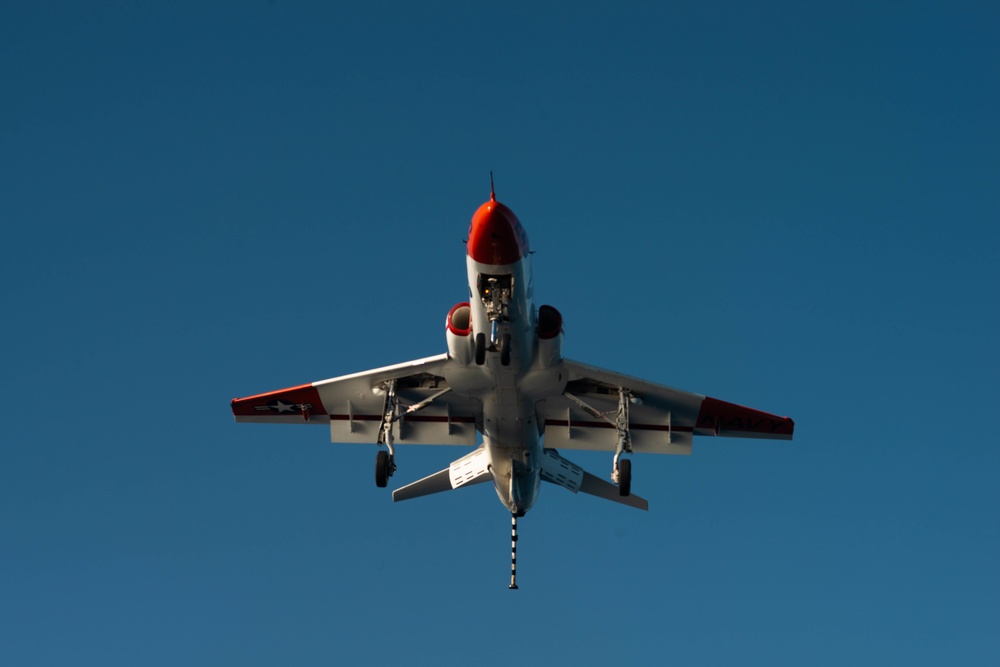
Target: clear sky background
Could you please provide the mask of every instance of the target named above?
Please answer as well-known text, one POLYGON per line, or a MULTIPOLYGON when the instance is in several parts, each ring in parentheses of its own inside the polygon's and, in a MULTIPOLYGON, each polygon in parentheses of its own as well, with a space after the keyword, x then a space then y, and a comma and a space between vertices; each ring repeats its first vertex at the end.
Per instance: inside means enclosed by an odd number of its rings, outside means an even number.
MULTIPOLYGON (((1000 10, 995 2, 842 2, 526 3, 307 3, 277 2, 5 3, 0 7, 0 193, 2 306, 0 466, 0 663, 5 665, 646 664, 999 664, 1000 660, 1000 449, 997 444, 1000 205, 1000 10), (648 514, 545 485, 538 505, 521 521, 518 592, 509 592, 509 516, 488 485, 399 504, 372 482, 376 446, 330 444, 326 429, 234 424, 229 399, 443 352, 445 313, 466 295, 463 240, 471 214, 488 196, 492 169, 499 199, 520 215, 535 248, 536 296, 565 315, 565 356, 796 419, 794 443, 700 438, 691 457, 636 456, 633 490, 651 501, 648 514)), ((443 468, 465 450, 424 446, 400 451, 396 486, 443 468)), ((610 472, 611 454, 565 453, 596 475, 610 472)))

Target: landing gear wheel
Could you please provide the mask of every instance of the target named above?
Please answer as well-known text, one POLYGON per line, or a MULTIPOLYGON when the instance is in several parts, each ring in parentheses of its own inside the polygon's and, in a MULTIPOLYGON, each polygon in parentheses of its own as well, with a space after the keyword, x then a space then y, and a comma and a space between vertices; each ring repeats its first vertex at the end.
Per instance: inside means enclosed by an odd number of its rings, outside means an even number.
POLYGON ((391 475, 391 460, 387 451, 381 450, 377 452, 375 467, 375 476, 377 488, 383 488, 387 486, 389 476, 391 475))
POLYGON ((485 335, 484 333, 477 333, 475 341, 475 359, 476 365, 483 365, 485 361, 486 348, 485 335))
POLYGON ((618 476, 619 496, 629 496, 631 488, 631 460, 623 458, 619 460, 618 467, 618 476))
POLYGON ((501 338, 500 344, 501 360, 501 364, 507 367, 510 363, 511 357, 511 338, 509 333, 504 333, 501 338))

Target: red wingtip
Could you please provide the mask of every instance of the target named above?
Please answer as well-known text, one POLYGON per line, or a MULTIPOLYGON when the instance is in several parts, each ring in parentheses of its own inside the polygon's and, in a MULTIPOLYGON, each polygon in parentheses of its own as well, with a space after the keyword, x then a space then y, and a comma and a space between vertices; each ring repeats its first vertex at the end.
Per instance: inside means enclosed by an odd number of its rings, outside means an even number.
POLYGON ((794 431, 794 421, 787 417, 782 417, 708 397, 702 402, 694 433, 701 435, 727 435, 785 439, 792 439, 794 431))

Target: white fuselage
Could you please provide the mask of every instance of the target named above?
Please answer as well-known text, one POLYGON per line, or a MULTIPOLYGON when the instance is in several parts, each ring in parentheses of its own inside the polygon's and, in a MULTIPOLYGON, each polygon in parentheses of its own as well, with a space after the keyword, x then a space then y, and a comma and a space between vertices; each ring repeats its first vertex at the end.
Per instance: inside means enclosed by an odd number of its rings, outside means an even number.
POLYGON ((483 403, 483 439, 489 458, 494 484, 501 501, 513 513, 522 513, 531 507, 537 498, 541 481, 540 476, 541 439, 536 421, 534 401, 524 395, 519 380, 532 363, 535 322, 535 314, 532 298, 530 255, 512 265, 500 266, 484 265, 467 256, 467 266, 474 337, 481 332, 489 339, 491 332, 486 306, 476 293, 479 276, 485 274, 510 274, 512 278, 512 291, 509 310, 509 320, 499 325, 500 333, 510 334, 511 356, 509 365, 502 366, 499 352, 488 352, 483 366, 488 384, 486 397, 483 403))
POLYGON ((489 461, 489 470, 502 503, 515 515, 523 515, 536 501, 541 481, 542 429, 538 423, 536 404, 548 396, 561 394, 566 382, 559 353, 561 337, 561 317, 556 314, 555 323, 540 331, 539 311, 534 307, 530 248, 527 235, 514 212, 495 200, 491 192, 491 199, 480 207, 473 216, 467 241, 467 274, 469 294, 470 343, 475 350, 474 360, 464 353, 460 362, 450 366, 446 373, 446 380, 453 391, 482 402, 482 423, 477 423, 489 461))
POLYGON ((565 380, 560 363, 543 368, 537 361, 536 310, 533 306, 530 255, 512 264, 503 265, 483 264, 468 256, 467 267, 472 317, 472 340, 482 333, 489 342, 492 332, 486 304, 480 296, 480 276, 511 276, 512 286, 507 319, 498 325, 500 335, 509 333, 511 350, 509 365, 503 365, 499 350, 487 350, 483 365, 472 364, 454 369, 447 378, 452 390, 481 401, 483 418, 481 429, 495 487, 501 502, 514 514, 523 514, 536 502, 541 481, 542 439, 536 413, 536 402, 546 396, 561 393, 565 380))

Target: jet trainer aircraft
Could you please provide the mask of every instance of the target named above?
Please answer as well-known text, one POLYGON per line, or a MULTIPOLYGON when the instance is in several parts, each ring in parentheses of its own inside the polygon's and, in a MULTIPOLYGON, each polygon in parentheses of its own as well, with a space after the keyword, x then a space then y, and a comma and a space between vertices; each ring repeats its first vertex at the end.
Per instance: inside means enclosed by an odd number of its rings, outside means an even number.
POLYGON ((516 589, 517 520, 535 504, 543 481, 647 511, 648 501, 631 494, 631 454, 638 453, 690 454, 694 435, 792 439, 793 420, 562 358, 563 324, 560 312, 550 305, 534 306, 530 248, 527 234, 513 211, 498 201, 491 186, 491 198, 474 213, 468 233, 466 261, 470 299, 451 308, 445 321, 447 352, 414 361, 233 400, 231 406, 237 422, 329 424, 333 443, 377 443, 375 482, 384 488, 396 470, 396 445, 431 444, 475 446, 478 431, 483 443, 443 470, 393 491, 394 502, 491 481, 500 500, 512 515, 511 589, 516 589), (569 449, 613 451, 611 484, 591 474, 557 453, 569 449))

